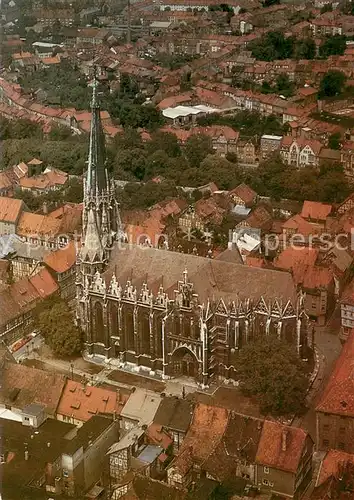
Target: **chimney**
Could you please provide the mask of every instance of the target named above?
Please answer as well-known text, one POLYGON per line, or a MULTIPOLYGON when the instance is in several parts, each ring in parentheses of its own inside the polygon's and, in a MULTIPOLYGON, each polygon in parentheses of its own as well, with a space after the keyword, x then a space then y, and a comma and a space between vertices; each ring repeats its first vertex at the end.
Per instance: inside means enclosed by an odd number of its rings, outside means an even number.
POLYGON ((29 458, 29 454, 28 450, 25 450, 24 457, 27 462, 29 458))
POLYGON ((50 442, 47 442, 47 447, 50 448, 51 444, 50 442))
POLYGON ((48 206, 46 201, 43 202, 42 211, 44 215, 48 214, 48 206))
POLYGON ((287 436, 288 432, 287 429, 283 429, 282 431, 281 442, 282 451, 285 452, 287 449, 287 436))

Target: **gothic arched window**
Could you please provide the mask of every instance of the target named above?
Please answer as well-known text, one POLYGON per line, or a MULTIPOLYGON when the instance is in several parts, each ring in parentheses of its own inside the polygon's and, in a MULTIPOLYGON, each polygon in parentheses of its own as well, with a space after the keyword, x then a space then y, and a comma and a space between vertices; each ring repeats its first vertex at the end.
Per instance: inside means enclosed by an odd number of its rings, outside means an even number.
POLYGON ((112 336, 118 336, 118 308, 116 304, 115 303, 111 303, 109 308, 110 312, 110 322, 111 328, 110 332, 112 336))
POLYGON ((94 338, 95 342, 100 343, 104 343, 105 339, 104 329, 103 314, 103 308, 101 303, 97 301, 95 304, 94 309, 94 338))
POLYGON ((150 329, 149 314, 143 314, 141 320, 141 345, 142 353, 150 355, 150 329))
POLYGON ((134 339, 134 327, 133 312, 131 309, 127 309, 125 313, 125 335, 126 339, 127 349, 130 350, 134 351, 135 350, 134 339))

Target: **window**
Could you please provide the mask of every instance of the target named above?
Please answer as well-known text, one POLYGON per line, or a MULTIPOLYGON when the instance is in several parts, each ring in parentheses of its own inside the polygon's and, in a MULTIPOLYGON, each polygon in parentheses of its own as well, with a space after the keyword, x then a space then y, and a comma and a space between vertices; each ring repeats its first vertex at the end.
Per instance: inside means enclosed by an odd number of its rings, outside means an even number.
POLYGON ((68 471, 64 470, 63 471, 63 477, 67 478, 69 475, 68 471))
POLYGON ((328 447, 329 445, 329 440, 325 439, 323 441, 323 445, 324 447, 328 447))
POLYGON ((269 474, 269 467, 264 467, 264 472, 265 474, 269 474))
POLYGON ((343 442, 339 442, 338 444, 338 448, 341 450, 344 450, 345 448, 345 444, 343 442))
POLYGON ((323 427, 324 432, 325 431, 328 431, 329 429, 329 424, 325 424, 323 427))
POLYGON ((345 427, 340 427, 339 429, 339 433, 342 434, 346 433, 345 432, 345 427))
POLYGON ((269 486, 269 481, 267 479, 263 479, 262 484, 266 486, 269 486))

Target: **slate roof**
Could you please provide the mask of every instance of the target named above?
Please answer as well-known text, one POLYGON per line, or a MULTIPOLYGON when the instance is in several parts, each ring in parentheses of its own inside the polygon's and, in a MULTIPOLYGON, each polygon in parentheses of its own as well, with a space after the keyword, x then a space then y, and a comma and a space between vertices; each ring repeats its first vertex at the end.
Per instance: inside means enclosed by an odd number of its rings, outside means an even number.
POLYGON ((125 245, 120 245, 120 249, 116 246, 112 253, 108 270, 103 275, 108 282, 114 272, 122 287, 129 279, 138 289, 145 281, 152 293, 157 293, 159 287, 162 283, 165 290, 172 299, 178 283, 182 279, 184 270, 188 270, 188 279, 192 282, 200 300, 217 299, 222 297, 225 301, 250 299, 257 302, 262 296, 267 301, 271 302, 280 297, 286 303, 289 299, 294 305, 296 301, 296 291, 291 273, 265 269, 253 268, 246 266, 202 257, 158 249, 125 245))
POLYGON ((172 396, 163 398, 159 406, 154 419, 154 424, 159 424, 168 429, 184 432, 187 432, 188 429, 193 416, 194 404, 187 400, 172 396))

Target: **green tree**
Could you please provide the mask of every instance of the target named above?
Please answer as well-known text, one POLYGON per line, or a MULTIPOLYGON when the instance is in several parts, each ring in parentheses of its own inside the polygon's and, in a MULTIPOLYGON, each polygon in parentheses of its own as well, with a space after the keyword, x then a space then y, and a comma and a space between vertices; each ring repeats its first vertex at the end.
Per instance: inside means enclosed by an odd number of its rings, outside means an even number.
POLYGON ((61 125, 53 125, 51 129, 48 136, 50 140, 57 141, 61 141, 69 139, 72 135, 72 133, 70 127, 65 126, 61 125))
POLYGON ((343 55, 346 48, 346 36, 342 35, 336 35, 332 36, 328 36, 324 41, 319 49, 319 55, 324 58, 327 58, 332 55, 343 55))
POLYGON ((277 76, 276 80, 276 84, 277 92, 278 92, 286 97, 289 97, 293 95, 294 91, 294 83, 290 81, 288 74, 281 74, 277 76))
POLYGON ((177 138, 175 134, 168 132, 157 131, 151 135, 151 140, 147 144, 147 150, 150 154, 158 150, 165 151, 169 157, 177 157, 181 155, 181 149, 177 138))
POLYGON ((201 162, 210 154, 213 154, 213 148, 211 139, 207 136, 202 134, 198 135, 193 135, 186 140, 185 149, 185 154, 188 160, 191 167, 199 167, 201 162))
POLYGON ((81 203, 83 199, 83 184, 81 180, 77 178, 71 178, 63 196, 65 200, 65 201, 75 203, 81 203))
POLYGON ((82 347, 82 342, 81 333, 75 325, 73 316, 66 303, 60 297, 54 297, 43 302, 38 308, 35 318, 36 325, 43 336, 47 344, 57 356, 68 356, 79 353, 82 347))
POLYGON ((346 82, 346 78, 345 74, 340 71, 336 70, 330 70, 325 74, 320 83, 319 93, 319 97, 333 97, 339 95, 343 92, 346 82))
POLYGON ((304 59, 311 60, 315 58, 316 54, 316 46, 315 41, 311 38, 308 38, 297 41, 295 49, 295 55, 296 59, 304 59))
POLYGON ((258 397, 263 414, 281 415, 285 416, 300 412, 305 408, 305 400, 308 384, 308 378, 305 372, 305 367, 293 347, 278 339, 270 336, 267 342, 259 341, 247 345, 240 351, 236 364, 237 375, 241 385, 241 389, 246 395, 258 397))

